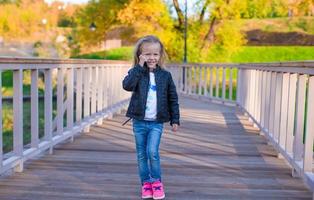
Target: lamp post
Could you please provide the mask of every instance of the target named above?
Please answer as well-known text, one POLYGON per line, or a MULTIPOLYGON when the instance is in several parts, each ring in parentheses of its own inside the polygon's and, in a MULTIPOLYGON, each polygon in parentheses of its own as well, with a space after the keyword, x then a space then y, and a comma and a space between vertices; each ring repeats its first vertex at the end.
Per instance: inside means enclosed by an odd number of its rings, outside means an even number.
MULTIPOLYGON (((185 0, 185 16, 184 31, 184 56, 183 61, 186 65, 187 61, 187 0, 185 0)), ((185 91, 186 90, 185 85, 185 81, 186 81, 185 79, 186 69, 187 68, 183 67, 182 74, 183 78, 182 76, 183 86, 183 91, 185 91)))
POLYGON ((92 22, 89 27, 90 31, 95 31, 96 29, 97 28, 95 23, 93 22, 92 22))
POLYGON ((187 63, 187 0, 185 0, 185 17, 184 32, 184 61, 183 59, 184 63, 187 63))

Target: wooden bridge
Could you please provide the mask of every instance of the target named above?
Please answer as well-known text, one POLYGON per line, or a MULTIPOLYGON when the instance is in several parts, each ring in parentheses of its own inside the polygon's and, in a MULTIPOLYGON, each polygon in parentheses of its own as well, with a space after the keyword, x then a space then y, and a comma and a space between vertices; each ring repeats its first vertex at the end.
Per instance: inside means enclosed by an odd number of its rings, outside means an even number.
MULTIPOLYGON (((313 157, 314 115, 314 63, 310 62, 303 63, 279 63, 234 65, 220 64, 168 65, 180 93, 180 103, 182 124, 178 133, 172 133, 168 124, 164 124, 166 128, 161 143, 161 159, 167 199, 198 199, 202 200, 215 199, 311 199, 314 187, 312 167, 313 157)), ((13 151, 1 152, 0 199, 13 200, 48 199, 139 199, 139 179, 137 174, 136 154, 131 124, 120 126, 125 119, 123 112, 128 103, 130 94, 121 89, 121 82, 129 67, 130 63, 82 60, 41 60, 0 58, 0 68, 2 72, 9 70, 13 71, 14 92, 13 103, 14 124, 13 129, 13 151), (23 120, 23 74, 29 70, 31 78, 31 138, 29 142, 23 142, 23 120), (38 93, 39 73, 44 73, 44 121, 40 115, 40 103, 38 93), (42 134, 40 128, 42 120, 44 129, 42 134)), ((1 133, 0 146, 5 145, 1 133)))

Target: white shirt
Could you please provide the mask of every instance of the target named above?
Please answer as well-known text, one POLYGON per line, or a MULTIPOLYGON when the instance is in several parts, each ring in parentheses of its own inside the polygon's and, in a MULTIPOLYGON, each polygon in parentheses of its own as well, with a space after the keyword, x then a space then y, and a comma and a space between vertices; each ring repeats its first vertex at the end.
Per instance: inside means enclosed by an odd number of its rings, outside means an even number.
POLYGON ((147 101, 145 111, 145 115, 144 119, 147 120, 151 121, 156 120, 157 116, 157 96, 156 87, 155 76, 153 72, 150 72, 149 75, 150 75, 149 88, 147 97, 147 101))

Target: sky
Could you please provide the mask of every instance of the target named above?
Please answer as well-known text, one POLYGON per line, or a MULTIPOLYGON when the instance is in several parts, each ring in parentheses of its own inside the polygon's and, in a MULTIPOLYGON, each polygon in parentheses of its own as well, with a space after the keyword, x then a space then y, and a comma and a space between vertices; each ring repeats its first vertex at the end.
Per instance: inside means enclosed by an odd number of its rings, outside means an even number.
MULTIPOLYGON (((89 1, 87 0, 58 0, 65 3, 79 4, 83 3, 87 3, 89 1)), ((54 1, 55 0, 45 0, 45 2, 50 3, 54 1)))
MULTIPOLYGON (((73 3, 77 4, 86 3, 89 1, 87 0, 58 0, 65 3, 73 3)), ((187 0, 188 6, 189 7, 191 8, 193 3, 197 0, 187 0)), ((182 6, 182 8, 184 4, 184 0, 179 0, 179 2, 182 6)), ((44 0, 47 2, 52 2, 55 0, 44 0)))
MULTIPOLYGON (((90 0, 57 0, 65 3, 79 4, 86 3, 90 0)), ((188 15, 194 13, 193 10, 193 4, 197 1, 195 0, 187 0, 188 8, 188 15)), ((178 0, 179 3, 182 10, 184 11, 184 4, 185 0, 178 0)), ((50 3, 56 0, 45 0, 45 2, 50 3)), ((166 0, 167 2, 172 3, 172 0, 166 0)), ((173 7, 172 9, 173 15, 175 11, 173 7)))

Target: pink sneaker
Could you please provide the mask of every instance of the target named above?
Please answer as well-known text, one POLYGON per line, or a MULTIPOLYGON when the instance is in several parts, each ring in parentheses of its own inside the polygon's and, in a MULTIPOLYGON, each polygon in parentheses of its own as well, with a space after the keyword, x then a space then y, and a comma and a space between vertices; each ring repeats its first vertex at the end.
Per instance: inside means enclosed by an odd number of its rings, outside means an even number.
POLYGON ((142 187, 142 199, 146 199, 151 198, 153 197, 152 184, 148 182, 145 182, 142 187))
POLYGON ((165 195, 163 185, 160 181, 157 181, 152 183, 153 195, 153 199, 156 200, 157 200, 165 198, 165 195))

